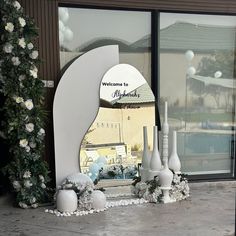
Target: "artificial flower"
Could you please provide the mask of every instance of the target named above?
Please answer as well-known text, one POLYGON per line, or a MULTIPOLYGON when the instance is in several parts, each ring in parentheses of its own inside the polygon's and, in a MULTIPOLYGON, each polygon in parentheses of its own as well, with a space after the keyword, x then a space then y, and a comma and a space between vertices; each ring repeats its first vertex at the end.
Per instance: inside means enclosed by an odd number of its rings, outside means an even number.
POLYGON ((34 131, 34 124, 32 123, 27 123, 25 126, 26 131, 30 132, 34 131))
POLYGON ((21 97, 16 97, 15 99, 16 103, 19 103, 17 104, 24 102, 24 99, 21 97))
POLYGON ((18 78, 19 81, 22 81, 26 79, 26 75, 20 75, 18 78))
POLYGON ((33 49, 34 45, 32 43, 28 43, 27 46, 28 49, 31 50, 33 49))
POLYGON ((13 65, 17 66, 21 63, 19 59, 19 57, 12 57, 11 62, 12 60, 13 65))
POLYGON ((37 59, 39 54, 37 50, 35 50, 29 55, 31 59, 37 59))
POLYGON ((38 71, 37 67, 34 66, 34 67, 30 69, 30 74, 33 78, 37 78, 37 75, 38 71))
POLYGON ((26 24, 26 22, 24 18, 20 17, 18 18, 19 24, 22 26, 20 27, 24 27, 26 24))
POLYGON ((9 32, 13 32, 14 28, 14 25, 10 22, 8 22, 5 27, 5 30, 9 32))
POLYGON ((28 208, 27 204, 23 203, 24 202, 19 202, 19 205, 20 207, 25 209, 28 208))
POLYGON ((27 99, 24 103, 26 107, 28 110, 32 110, 34 106, 33 101, 32 103, 32 99, 27 99))
POLYGON ((20 185, 19 181, 15 180, 14 182, 13 180, 13 186, 16 191, 19 191, 21 188, 21 183, 20 185))
POLYGON ((45 135, 45 130, 42 128, 41 127, 38 133, 39 136, 44 135, 45 135))
POLYGON ((41 188, 45 189, 46 187, 47 186, 43 183, 41 183, 41 188))
POLYGON ((21 7, 20 3, 18 1, 14 1, 13 4, 13 6, 17 9, 15 10, 19 10, 21 7))
POLYGON ((41 182, 44 182, 45 180, 43 175, 39 175, 39 178, 41 182))
POLYGON ((31 172, 27 170, 27 171, 24 172, 23 178, 30 178, 31 176, 31 172))
POLYGON ((36 148, 36 143, 34 142, 30 142, 29 144, 30 148, 36 148))
POLYGON ((30 146, 27 145, 25 148, 26 153, 27 152, 30 152, 30 146))
POLYGON ((26 139, 21 139, 19 143, 20 145, 20 147, 24 147, 25 148, 28 144, 28 140, 26 139))
POLYGON ((30 180, 25 180, 24 182, 24 186, 27 188, 29 188, 33 185, 30 180))
POLYGON ((6 43, 3 48, 4 52, 9 53, 11 53, 14 47, 13 48, 12 44, 8 43, 6 43))
POLYGON ((24 38, 20 38, 18 41, 18 43, 21 48, 25 48, 26 47, 26 43, 24 38))
POLYGON ((36 202, 36 198, 34 197, 33 196, 30 200, 30 203, 33 204, 36 202))

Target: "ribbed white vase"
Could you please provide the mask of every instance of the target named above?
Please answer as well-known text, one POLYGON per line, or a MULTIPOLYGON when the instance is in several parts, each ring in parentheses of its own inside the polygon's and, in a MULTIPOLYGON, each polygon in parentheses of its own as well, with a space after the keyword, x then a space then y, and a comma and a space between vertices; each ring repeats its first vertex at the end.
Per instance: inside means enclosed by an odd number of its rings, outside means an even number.
POLYGON ((171 155, 169 159, 169 168, 175 172, 176 173, 180 173, 181 165, 181 163, 178 156, 177 151, 177 136, 176 131, 173 131, 173 136, 172 151, 171 155))
POLYGON ((74 190, 67 190, 63 189, 65 190, 59 190, 57 195, 56 200, 57 210, 61 212, 75 212, 73 211, 77 210, 78 200, 77 196, 74 190))

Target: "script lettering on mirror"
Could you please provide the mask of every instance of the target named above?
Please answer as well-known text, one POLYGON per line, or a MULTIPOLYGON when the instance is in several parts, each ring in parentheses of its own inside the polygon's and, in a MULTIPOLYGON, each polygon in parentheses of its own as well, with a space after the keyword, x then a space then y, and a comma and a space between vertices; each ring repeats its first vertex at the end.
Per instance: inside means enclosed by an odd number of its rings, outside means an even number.
MULTIPOLYGON (((155 98, 148 84, 140 72, 132 66, 127 64, 119 64, 107 71, 102 80, 100 90, 100 107, 96 118, 84 138, 81 146, 80 155, 80 161, 81 171, 89 175, 93 180, 98 179, 102 182, 110 181, 114 186, 123 181, 129 183, 138 172, 138 165, 141 161, 143 148, 143 138, 142 134, 143 126, 147 126, 151 128, 155 123, 155 98)), ((149 146, 151 146, 152 141, 150 136, 149 141, 149 146)))

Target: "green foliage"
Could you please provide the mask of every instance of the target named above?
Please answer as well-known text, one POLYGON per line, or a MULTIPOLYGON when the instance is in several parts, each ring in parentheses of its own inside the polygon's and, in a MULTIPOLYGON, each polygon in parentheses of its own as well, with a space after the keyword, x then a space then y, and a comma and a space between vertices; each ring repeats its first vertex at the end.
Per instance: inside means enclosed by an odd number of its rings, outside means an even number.
POLYGON ((39 202, 44 202, 47 197, 47 189, 46 185, 49 181, 47 164, 40 158, 44 149, 44 139, 45 133, 44 129, 45 113, 44 109, 42 108, 44 100, 44 88, 43 83, 38 77, 38 72, 37 65, 39 64, 38 53, 34 46, 37 35, 37 30, 33 21, 24 14, 19 2, 12 0, 2 0, 0 3, 1 19, 0 26, 0 90, 4 97, 4 104, 1 110, 4 119, 1 123, 1 130, 9 146, 9 164, 3 169, 4 173, 8 175, 16 195, 16 201, 22 208, 37 207, 39 202))

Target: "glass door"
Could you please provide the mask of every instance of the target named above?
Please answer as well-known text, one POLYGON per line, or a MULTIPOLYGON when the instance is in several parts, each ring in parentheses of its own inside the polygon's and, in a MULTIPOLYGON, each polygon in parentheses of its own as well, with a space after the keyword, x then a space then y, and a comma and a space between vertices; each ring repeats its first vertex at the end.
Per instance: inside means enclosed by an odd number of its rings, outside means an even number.
MULTIPOLYGON (((212 175, 233 177, 234 173, 235 141, 235 69, 235 48, 236 16, 231 16, 160 13, 160 42, 159 46, 160 50, 160 103, 161 115, 163 115, 163 107, 164 101, 168 101, 169 107, 170 141, 173 130, 177 130, 178 144, 178 152, 182 165, 182 172, 196 176, 212 175)), ((171 152, 171 143, 169 146, 171 152)))

